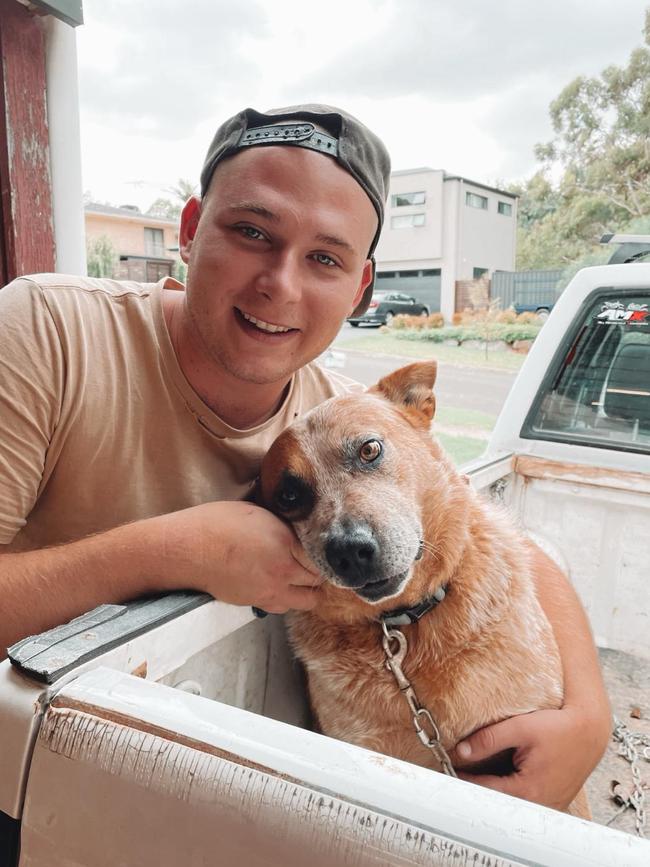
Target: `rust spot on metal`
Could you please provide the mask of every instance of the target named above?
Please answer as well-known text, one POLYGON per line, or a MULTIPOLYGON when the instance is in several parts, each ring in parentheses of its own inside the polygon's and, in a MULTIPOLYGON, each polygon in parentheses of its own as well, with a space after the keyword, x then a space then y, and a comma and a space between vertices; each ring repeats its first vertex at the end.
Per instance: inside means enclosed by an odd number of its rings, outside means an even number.
POLYGON ((142 678, 146 680, 148 668, 147 661, 145 660, 139 665, 131 671, 131 675, 142 678))
POLYGON ((547 460, 540 458, 522 455, 515 458, 514 469, 517 474, 523 477, 524 481, 531 479, 547 479, 558 480, 607 488, 644 493, 650 493, 650 475, 642 473, 547 460))

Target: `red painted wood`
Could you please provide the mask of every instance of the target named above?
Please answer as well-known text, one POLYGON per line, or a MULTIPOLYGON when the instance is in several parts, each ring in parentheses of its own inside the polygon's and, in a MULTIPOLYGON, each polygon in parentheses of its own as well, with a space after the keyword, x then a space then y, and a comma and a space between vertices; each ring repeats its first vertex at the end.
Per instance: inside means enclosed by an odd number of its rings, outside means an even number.
POLYGON ((45 62, 45 38, 41 21, 15 0, 0 0, 0 228, 2 232, 0 255, 3 259, 3 281, 7 282, 20 274, 53 271, 55 266, 55 254, 49 157, 49 140, 47 122, 45 62))

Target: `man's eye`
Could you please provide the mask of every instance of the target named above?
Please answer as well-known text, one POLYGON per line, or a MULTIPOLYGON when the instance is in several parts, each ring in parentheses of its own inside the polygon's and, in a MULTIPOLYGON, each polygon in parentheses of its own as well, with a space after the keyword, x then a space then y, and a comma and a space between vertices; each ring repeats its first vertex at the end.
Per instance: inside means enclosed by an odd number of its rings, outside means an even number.
POLYGON ((261 239, 265 239, 265 235, 259 230, 251 226, 241 226, 237 229, 246 237, 256 240, 261 239))
POLYGON ((331 257, 326 254, 318 253, 314 255, 314 260, 321 264, 329 266, 336 266, 337 264, 331 257))

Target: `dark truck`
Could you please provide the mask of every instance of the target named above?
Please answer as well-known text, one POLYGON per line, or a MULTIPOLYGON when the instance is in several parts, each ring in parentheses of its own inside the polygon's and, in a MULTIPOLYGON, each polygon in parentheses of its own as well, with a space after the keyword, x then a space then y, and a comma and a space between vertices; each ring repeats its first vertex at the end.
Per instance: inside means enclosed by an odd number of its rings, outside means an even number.
POLYGON ((563 289, 557 287, 562 278, 563 272, 562 268, 552 270, 536 270, 515 272, 498 270, 493 273, 491 280, 491 295, 493 299, 499 299, 501 308, 505 309, 513 307, 517 314, 524 312, 533 312, 543 319, 547 318, 563 289))
MULTIPOLYGON (((525 271, 494 271, 491 280, 491 297, 500 301, 500 306, 504 309, 512 307, 516 313, 531 312, 546 320, 566 285, 563 268, 525 271)), ((618 264, 634 261, 648 254, 648 237, 644 235, 633 235, 608 233, 602 236, 600 243, 606 245, 617 245, 607 264, 618 264)))

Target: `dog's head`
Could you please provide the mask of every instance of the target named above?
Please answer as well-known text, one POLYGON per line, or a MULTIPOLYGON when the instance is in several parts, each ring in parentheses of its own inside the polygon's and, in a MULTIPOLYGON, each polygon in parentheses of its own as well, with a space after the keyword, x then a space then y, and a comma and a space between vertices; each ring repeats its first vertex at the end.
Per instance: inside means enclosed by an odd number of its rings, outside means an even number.
POLYGON ((260 478, 260 499, 267 508, 291 523, 309 556, 328 581, 323 586, 323 601, 329 608, 342 604, 360 614, 391 608, 399 601, 427 594, 446 541, 440 528, 459 480, 429 431, 436 404, 432 391, 436 375, 436 362, 422 362, 399 369, 362 394, 333 398, 313 410, 279 436, 263 460, 260 478))

